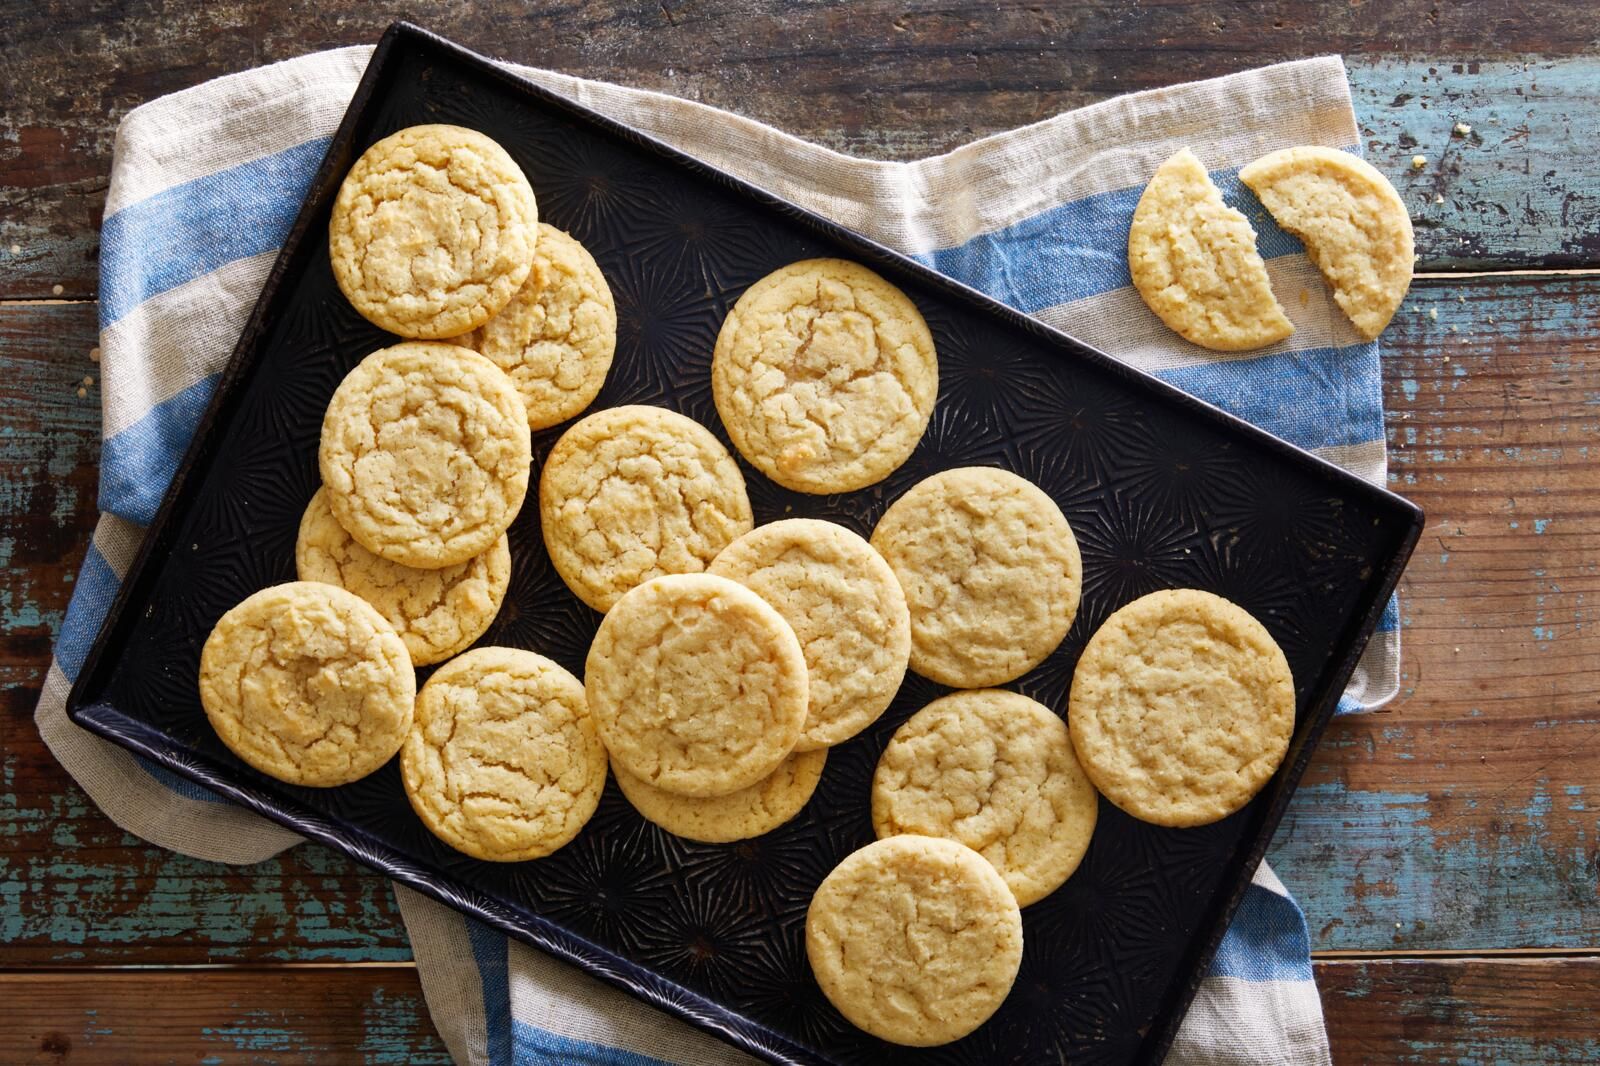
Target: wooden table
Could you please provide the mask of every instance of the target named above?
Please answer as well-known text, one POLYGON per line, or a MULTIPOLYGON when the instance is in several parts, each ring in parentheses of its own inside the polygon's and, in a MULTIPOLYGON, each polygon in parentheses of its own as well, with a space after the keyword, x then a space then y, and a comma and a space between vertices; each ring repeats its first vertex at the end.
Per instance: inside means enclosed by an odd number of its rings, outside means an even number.
MULTIPOLYGON (((1600 1058, 1600 382, 1600 12, 1590 0, 1454 3, 1424 0, 1038 4, 693 2, 538 4, 493 0, 464 11, 444 1, 411 4, 411 17, 479 49, 578 74, 658 88, 738 110, 849 153, 914 158, 1115 94, 1322 52, 1344 52, 1369 158, 1392 177, 1414 211, 1423 274, 1383 340, 1392 486, 1427 508, 1430 524, 1403 587, 1404 692, 1388 709, 1332 727, 1270 858, 1306 909, 1335 1058, 1341 1063, 1578 1062, 1600 1058)), ((86 15, 67 3, 3 0, 0 40, 0 534, 0 1062, 447 1060, 428 1020, 393 899, 383 880, 316 846, 243 870, 179 858, 122 833, 93 807, 42 747, 30 715, 95 517, 99 411, 95 299, 98 226, 117 118, 134 104, 217 75, 332 45, 375 40, 390 15, 362 5, 227 0, 199 6, 129 0, 86 15)))

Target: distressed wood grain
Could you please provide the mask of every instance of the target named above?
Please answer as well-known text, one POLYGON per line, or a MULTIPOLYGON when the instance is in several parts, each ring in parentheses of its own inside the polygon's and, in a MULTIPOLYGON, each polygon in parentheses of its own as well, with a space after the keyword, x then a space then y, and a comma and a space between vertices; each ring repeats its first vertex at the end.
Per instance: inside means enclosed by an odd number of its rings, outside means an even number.
POLYGON ((1338 721, 1330 730, 1278 836, 1270 859, 1308 912, 1314 948, 1359 950, 1533 947, 1594 948, 1600 938, 1600 509, 1600 277, 1419 283, 1385 337, 1385 405, 1388 412, 1391 485, 1426 508, 1429 524, 1402 586, 1402 698, 1377 714, 1338 721))
MULTIPOLYGON (((509 0, 458 6, 434 0, 407 8, 407 17, 480 50, 563 71, 667 91, 748 114, 836 149, 875 158, 915 158, 1120 93, 1231 72, 1277 60, 1334 52, 1346 54, 1370 156, 1405 190, 1418 216, 1422 262, 1436 269, 1595 262, 1600 206, 1596 204, 1595 107, 1600 77, 1594 8, 1584 0, 1529 0, 1511 18, 1495 4, 1402 0, 1381 4, 1322 5, 1290 0, 1256 3, 1073 4, 889 2, 787 4, 774 0, 630 5, 597 1, 540 12, 509 0), (1474 125, 1474 136, 1454 144, 1449 131, 1457 117, 1474 125), (1430 156, 1430 168, 1413 174, 1408 162, 1416 151, 1430 156)), ((117 120, 135 105, 209 78, 330 46, 373 42, 394 15, 387 7, 240 0, 175 8, 155 0, 88 8, 62 0, 5 0, 0 5, 0 98, 7 101, 0 156, 0 297, 93 296, 99 220, 117 120)))
POLYGON ((1600 959, 1518 959, 1486 957, 1460 960, 1421 959, 1322 961, 1315 965, 1335 1066, 1361 1066, 1378 1063, 1412 1066, 1459 1066, 1483 1064, 1534 1064, 1560 1066, 1594 1063, 1600 1056, 1600 1031, 1593 1020, 1600 1011, 1600 959))
POLYGON ((234 959, 402 959, 410 956, 388 884, 321 847, 302 847, 279 859, 244 869, 200 862, 150 848, 103 817, 44 747, 32 720, 34 706, 95 520, 99 424, 99 366, 89 357, 96 338, 92 303, 0 304, 0 561, 0 936, 5 963, 12 966, 99 959, 196 963, 234 959))
MULTIPOLYGON (((19 1023, 0 1028, 0 1062, 69 1065, 76 1063, 177 1061, 290 1064, 353 1062, 428 1065, 450 1061, 429 1021, 416 972, 406 965, 332 969, 283 968, 105 973, 0 974, 0 992, 19 1023)), ((1479 958, 1469 959, 1326 960, 1315 963, 1335 1066, 1364 1066, 1377 1062, 1415 1066, 1458 1066, 1462 1063, 1538 1063, 1550 1066, 1591 1063, 1600 1052, 1593 1016, 1600 1010, 1600 960, 1479 958)))
POLYGON ((431 1024, 414 967, 349 967, 34 974, 0 973, 0 995, 7 1004, 8 1023, 0 1028, 0 1063, 59 1066, 108 1062, 147 1063, 256 1064, 282 1066, 359 1062, 377 1066, 449 1066, 451 1059, 431 1024))
MULTIPOLYGON (((94 524, 100 422, 99 367, 89 356, 96 342, 94 304, 0 306, 0 516, 0 703, 6 724, 31 714, 36 688, 72 592, 72 583, 94 524)), ((0 795, 11 791, 10 781, 0 782, 0 795)))
MULTIPOLYGON (((1333 726, 1273 852, 1272 861, 1308 910, 1315 947, 1328 949, 1590 947, 1600 943, 1595 785, 1600 779, 1600 637, 1593 606, 1600 591, 1600 465, 1600 278, 1420 281, 1384 343, 1394 485, 1429 510, 1430 528, 1403 590, 1405 694, 1390 710, 1333 726)), ((28 887, 0 897, 0 925, 16 958, 38 965, 74 962, 405 958, 405 940, 385 886, 325 852, 303 849, 262 867, 235 872, 140 846, 97 814, 39 743, 29 715, 64 599, 48 566, 69 567, 83 549, 54 542, 62 532, 46 522, 20 551, 37 554, 50 542, 56 561, 6 570, 0 592, 18 603, 44 597, 40 626, 8 654, 13 679, 0 748, 8 804, 0 803, 6 881, 28 887)), ((31 405, 45 397, 88 334, 89 305, 0 306, 0 332, 58 352, 31 358, 0 354, 0 388, 31 405)), ((3 472, 34 470, 0 509, 0 525, 21 520, 50 480, 43 468, 62 441, 41 429, 3 472)), ((85 538, 88 520, 80 511, 65 528, 85 538)), ((93 494, 84 489, 72 501, 87 511, 93 494)))

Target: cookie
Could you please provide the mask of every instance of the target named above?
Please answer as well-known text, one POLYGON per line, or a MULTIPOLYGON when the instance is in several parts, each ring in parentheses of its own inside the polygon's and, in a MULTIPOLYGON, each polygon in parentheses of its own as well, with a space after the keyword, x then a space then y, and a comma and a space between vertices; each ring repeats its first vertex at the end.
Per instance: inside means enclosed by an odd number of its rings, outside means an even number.
POLYGON ((731 455, 707 429, 682 415, 657 407, 625 406, 594 413, 570 427, 555 445, 543 467, 539 488, 542 533, 552 564, 574 594, 596 610, 608 611, 624 593, 645 581, 661 575, 702 572, 725 546, 752 528, 752 514, 742 474, 731 455))
POLYGON ((1064 516, 1050 497, 1026 479, 1000 469, 971 467, 947 470, 919 482, 884 513, 870 539, 892 568, 907 598, 911 619, 911 669, 937 682, 959 688, 989 687, 1014 679, 1040 663, 1064 639, 1078 608, 1082 566, 1077 543, 1064 516))
POLYGON ((427 828, 452 848, 485 861, 507 862, 541 858, 575 838, 597 808, 607 775, 607 757, 587 709, 583 683, 551 660, 526 650, 487 646, 467 652, 436 670, 417 696, 415 721, 401 751, 402 781, 412 807, 427 828))
POLYGON ((1212 823, 1240 809, 1265 785, 1285 756, 1295 721, 1294 682, 1285 656, 1264 627, 1240 607, 1208 592, 1185 589, 1154 592, 1118 609, 1091 638, 1077 663, 1069 699, 1069 727, 1080 761, 1097 790, 1130 815, 1158 825, 1184 827, 1212 823))
POLYGON ((482 635, 496 616, 509 584, 511 561, 507 539, 504 535, 486 552, 463 563, 438 569, 419 569, 388 561, 364 549, 335 519, 325 489, 318 489, 303 514, 294 551, 299 579, 334 584, 354 593, 378 609, 404 640, 414 666, 434 664, 457 654, 482 635))
POLYGON ((1184 148, 1158 168, 1135 208, 1128 241, 1128 263, 1133 284, 1146 304, 1169 328, 1192 343, 1217 351, 1244 351, 1273 344, 1293 334, 1293 327, 1271 290, 1265 266, 1256 249, 1256 234, 1244 215, 1225 204, 1198 157, 1184 148))
POLYGON ((760 836, 788 822, 804 808, 818 785, 826 758, 825 749, 794 754, 782 762, 774 772, 753 785, 721 797, 697 798, 669 792, 651 785, 616 765, 612 771, 624 796, 643 817, 676 836, 707 843, 725 843, 760 836))
POLYGON ((937 397, 938 367, 932 336, 917 307, 899 289, 860 265, 839 259, 813 259, 790 264, 758 281, 742 295, 723 323, 713 352, 712 381, 715 404, 733 444, 752 465, 783 486, 806 493, 848 492, 879 482, 909 457, 923 435, 937 397))
POLYGON ((416 680, 406 647, 394 629, 373 606, 342 588, 315 582, 289 582, 256 592, 223 615, 206 639, 200 659, 199 688, 202 705, 217 735, 237 756, 257 770, 293 785, 334 786, 356 781, 382 766, 399 748, 412 722, 416 680))
POLYGON ((897 1044, 924 1047, 950 1043, 979 1028, 1005 1000, 1018 973, 1023 947, 1022 921, 1016 900, 993 866, 977 853, 955 841, 906 834, 878 841, 847 856, 819 886, 806 915, 806 945, 809 962, 822 991, 849 1022, 870 1034, 897 1044))
POLYGON ((586 662, 586 692, 600 734, 616 765, 659 789, 695 797, 724 796, 756 784, 773 773, 791 752, 804 724, 807 706, 807 676, 804 656, 794 633, 778 612, 753 592, 728 579, 706 574, 660 576, 625 594, 605 616, 591 646, 586 662))
POLYGON ((357 365, 337 388, 323 419, 318 461, 329 504, 339 523, 366 549, 388 561, 433 570, 462 563, 493 548, 518 513, 527 490, 531 459, 530 435, 522 402, 508 377, 486 357, 445 343, 408 342, 374 352, 357 365))
POLYGON ((496 142, 478 132, 451 125, 421 125, 403 129, 371 145, 356 162, 339 188, 329 225, 329 256, 336 283, 358 312, 379 327, 403 337, 433 339, 453 337, 482 325, 509 303, 531 271, 538 234, 536 198, 520 167, 496 142))
POLYGON ((910 621, 905 597, 891 568, 867 541, 837 524, 809 519, 789 519, 761 526, 730 544, 715 558, 708 572, 733 579, 751 589, 776 608, 794 630, 805 653, 809 679, 809 707, 806 724, 795 750, 808 751, 840 743, 872 724, 891 702, 904 676, 910 651, 910 621))
POLYGON ((596 261, 579 241, 562 231, 541 222, 532 271, 506 307, 480 327, 453 340, 488 357, 509 375, 523 398, 531 429, 542 429, 575 417, 590 405, 603 386, 615 352, 617 319, 612 293, 596 261))
POLYGON ((982 854, 999 872, 1022 907, 1043 899, 1071 877, 1086 851, 1097 819, 1098 796, 1076 758, 1066 724, 1045 706, 1017 693, 991 689, 955 693, 927 704, 898 729, 881 755, 872 784, 872 820, 879 838, 908 834, 951 838, 982 854))
POLYGON ((1374 339, 1384 330, 1408 290, 1414 267, 1414 235, 1409 213, 1397 190, 1374 166, 1349 153, 1321 146, 1300 146, 1270 153, 1244 167, 1239 175, 1283 229, 1298 237, 1333 291, 1335 301, 1365 339, 1374 339))

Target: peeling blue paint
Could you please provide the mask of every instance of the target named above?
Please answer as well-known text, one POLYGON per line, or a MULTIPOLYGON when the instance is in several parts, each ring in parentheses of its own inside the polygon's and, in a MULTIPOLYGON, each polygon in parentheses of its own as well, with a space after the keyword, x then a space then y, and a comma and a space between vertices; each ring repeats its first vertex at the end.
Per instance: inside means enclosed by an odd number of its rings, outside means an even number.
POLYGON ((1402 380, 1401 387, 1408 402, 1415 402, 1419 393, 1419 383, 1414 379, 1407 378, 1402 380))
POLYGON ((1553 519, 1545 518, 1534 520, 1534 531, 1536 535, 1543 535, 1553 519))

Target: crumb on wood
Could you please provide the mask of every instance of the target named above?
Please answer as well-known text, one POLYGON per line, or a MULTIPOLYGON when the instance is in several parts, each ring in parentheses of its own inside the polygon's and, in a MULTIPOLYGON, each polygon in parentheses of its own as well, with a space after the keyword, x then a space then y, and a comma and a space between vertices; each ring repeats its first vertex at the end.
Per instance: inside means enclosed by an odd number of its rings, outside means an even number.
POLYGON ((87 389, 81 386, 76 389, 76 395, 80 398, 87 398, 87 389))
POLYGON ((20 245, 16 243, 10 244, 10 251, 12 255, 16 255, 20 254, 22 250, 20 245))
POLYGON ((82 380, 81 384, 86 387, 94 385, 94 378, 87 374, 82 380))
POLYGON ((1444 200, 1443 196, 1439 194, 1435 194, 1433 201, 1434 204, 1443 204, 1444 200))
POLYGON ((1472 126, 1462 122, 1457 122, 1454 127, 1454 133, 1458 136, 1465 137, 1471 134, 1472 130, 1472 126))
POLYGON ((1431 320, 1438 321, 1438 312, 1436 307, 1429 309, 1428 313, 1431 320))
POLYGON ((1418 154, 1412 156, 1411 163, 1412 169, 1419 170, 1426 166, 1428 160, 1425 155, 1418 154))
POLYGON ((64 294, 64 286, 58 283, 53 285, 51 290, 53 295, 60 296, 64 294))
POLYGON ((88 354, 91 362, 98 363, 101 357, 101 350, 99 346, 95 346, 90 349, 88 354))

